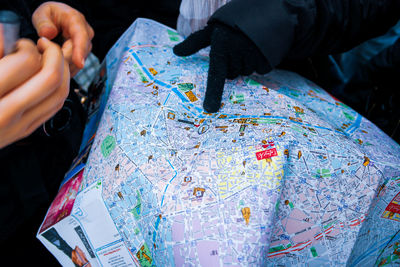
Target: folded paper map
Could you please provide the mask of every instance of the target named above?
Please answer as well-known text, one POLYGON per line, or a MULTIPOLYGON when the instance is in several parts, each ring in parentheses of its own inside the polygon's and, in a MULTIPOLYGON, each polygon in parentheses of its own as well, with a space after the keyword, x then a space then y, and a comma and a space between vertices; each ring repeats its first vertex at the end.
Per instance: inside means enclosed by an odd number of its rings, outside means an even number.
POLYGON ((172 47, 184 39, 171 29, 148 19, 137 19, 108 53, 106 60, 107 79, 106 84, 111 90, 86 163, 78 166, 70 179, 64 183, 37 236, 64 266, 80 266, 76 259, 92 266, 332 266, 356 265, 363 266, 399 263, 400 219, 400 146, 365 118, 311 82, 291 72, 276 70, 265 76, 244 77, 226 81, 222 107, 218 113, 208 114, 202 108, 206 85, 209 57, 206 49, 192 56, 181 58, 173 54, 172 47))

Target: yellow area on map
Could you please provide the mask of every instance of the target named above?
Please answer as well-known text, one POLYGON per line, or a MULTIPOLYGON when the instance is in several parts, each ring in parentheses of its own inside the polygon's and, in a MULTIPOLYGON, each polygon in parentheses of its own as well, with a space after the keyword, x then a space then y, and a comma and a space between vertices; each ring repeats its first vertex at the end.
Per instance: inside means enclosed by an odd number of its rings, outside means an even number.
POLYGON ((270 189, 278 188, 281 183, 284 173, 283 167, 284 161, 284 155, 279 146, 277 144, 276 148, 279 156, 272 157, 270 161, 262 160, 258 160, 255 154, 257 151, 254 147, 242 148, 232 148, 232 150, 222 151, 218 151, 216 156, 217 160, 217 165, 219 169, 217 176, 218 194, 223 199, 227 198, 249 186, 256 185, 270 189), (244 166, 243 162, 246 157, 246 163, 244 166))

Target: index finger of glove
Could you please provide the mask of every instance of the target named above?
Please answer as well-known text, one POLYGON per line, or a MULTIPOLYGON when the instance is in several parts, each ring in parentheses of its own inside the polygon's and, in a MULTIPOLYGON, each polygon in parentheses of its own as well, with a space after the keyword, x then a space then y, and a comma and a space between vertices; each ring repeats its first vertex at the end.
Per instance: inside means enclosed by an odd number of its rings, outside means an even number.
POLYGON ((211 47, 210 56, 209 70, 208 71, 207 86, 205 98, 203 105, 203 108, 208 112, 213 113, 218 111, 221 105, 222 97, 225 81, 227 75, 228 63, 227 56, 223 53, 215 53, 215 47, 211 47))
POLYGON ((181 56, 187 56, 191 55, 195 53, 201 49, 206 47, 210 45, 210 44, 212 29, 210 26, 206 26, 205 28, 194 33, 189 36, 182 42, 173 47, 173 51, 176 55, 181 56))

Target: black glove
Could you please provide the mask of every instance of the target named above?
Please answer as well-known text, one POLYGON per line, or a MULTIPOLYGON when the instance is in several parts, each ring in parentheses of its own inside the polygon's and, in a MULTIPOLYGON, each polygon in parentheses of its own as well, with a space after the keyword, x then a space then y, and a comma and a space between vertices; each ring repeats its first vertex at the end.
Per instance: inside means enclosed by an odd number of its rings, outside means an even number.
POLYGON ((192 34, 185 40, 173 48, 173 52, 179 56, 188 56, 193 54, 201 49, 211 45, 210 56, 206 94, 203 106, 206 111, 211 113, 219 111, 224 87, 225 79, 233 79, 241 75, 249 75, 255 72, 260 74, 264 74, 270 71, 271 67, 267 60, 256 46, 245 34, 240 31, 220 23, 216 22, 206 26, 203 30, 198 31, 192 34))

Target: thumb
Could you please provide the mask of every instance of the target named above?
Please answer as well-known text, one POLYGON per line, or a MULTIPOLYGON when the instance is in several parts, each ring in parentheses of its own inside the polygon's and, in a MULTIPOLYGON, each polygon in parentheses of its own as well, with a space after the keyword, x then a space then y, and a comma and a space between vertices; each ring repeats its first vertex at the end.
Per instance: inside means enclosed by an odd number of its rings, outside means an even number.
POLYGON ((63 55, 65 60, 69 62, 72 62, 73 44, 71 39, 68 39, 63 43, 62 48, 63 55))
POLYGON ((53 20, 51 13, 51 10, 46 8, 38 8, 34 13, 32 17, 32 22, 37 32, 40 37, 45 37, 51 40, 52 39, 56 37, 58 33, 58 29, 56 25, 53 20))
POLYGON ((208 25, 205 28, 194 33, 189 36, 182 42, 173 47, 173 53, 179 56, 187 56, 191 55, 195 53, 201 49, 206 47, 210 45, 211 38, 211 34, 213 29, 212 26, 208 25))

